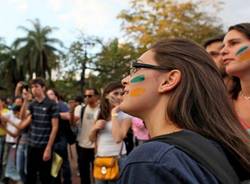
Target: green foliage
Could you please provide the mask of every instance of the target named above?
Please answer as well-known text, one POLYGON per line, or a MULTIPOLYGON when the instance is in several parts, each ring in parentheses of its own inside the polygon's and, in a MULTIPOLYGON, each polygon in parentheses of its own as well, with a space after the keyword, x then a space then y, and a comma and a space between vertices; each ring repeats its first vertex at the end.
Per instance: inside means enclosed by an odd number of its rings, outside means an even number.
POLYGON ((107 84, 108 82, 116 80, 121 80, 123 76, 123 75, 128 73, 130 64, 130 60, 137 57, 138 56, 138 52, 137 51, 132 45, 128 43, 120 44, 117 39, 115 39, 105 45, 103 45, 103 47, 100 53, 98 53, 96 59, 95 57, 96 62, 95 62, 99 72, 97 77, 96 78, 93 74, 88 78, 92 81, 92 85, 96 80, 95 85, 100 88, 107 84))
POLYGON ((1 79, 0 86, 5 88, 5 93, 9 95, 13 95, 13 91, 17 82, 21 80, 24 80, 25 76, 21 67, 18 65, 17 60, 15 56, 17 51, 12 47, 8 47, 4 42, 0 40, 0 77, 1 79))
POLYGON ((96 46, 97 42, 98 44, 98 39, 95 37, 88 37, 83 34, 81 34, 77 40, 78 41, 75 41, 70 45, 68 53, 67 53, 63 64, 64 66, 64 71, 66 72, 65 79, 70 78, 68 79, 75 80, 80 74, 80 81, 78 81, 78 86, 79 84, 81 91, 80 89, 81 92, 86 84, 85 77, 86 69, 87 69, 94 65, 93 60, 92 61, 93 56, 90 52, 89 50, 96 46))
POLYGON ((210 13, 213 10, 218 6, 220 2, 215 3, 214 1, 208 2, 204 5, 210 7, 210 11, 205 10, 203 1, 199 0, 195 1, 191 1, 180 2, 176 0, 131 0, 131 9, 121 11, 118 18, 122 20, 122 28, 126 33, 129 38, 135 41, 141 47, 146 47, 158 40, 162 38, 175 38, 175 37, 191 39, 199 43, 201 43, 203 40, 215 35, 222 33, 222 26, 219 22, 218 17, 210 13))
POLYGON ((49 37, 55 28, 48 26, 43 27, 38 19, 34 21, 29 20, 32 23, 33 29, 29 29, 25 27, 21 26, 19 28, 26 32, 26 36, 21 38, 17 38, 14 43, 14 45, 18 51, 17 54, 17 64, 23 67, 24 72, 29 75, 29 78, 31 78, 33 73, 35 73, 37 77, 41 77, 51 79, 51 70, 58 66, 59 55, 62 53, 58 49, 53 46, 54 44, 58 44, 62 47, 63 45, 61 41, 57 39, 49 37))
POLYGON ((53 86, 59 93, 62 97, 64 101, 65 100, 66 101, 70 99, 74 99, 74 97, 78 95, 82 95, 81 92, 80 88, 77 82, 78 81, 72 80, 58 80, 53 82, 53 86))

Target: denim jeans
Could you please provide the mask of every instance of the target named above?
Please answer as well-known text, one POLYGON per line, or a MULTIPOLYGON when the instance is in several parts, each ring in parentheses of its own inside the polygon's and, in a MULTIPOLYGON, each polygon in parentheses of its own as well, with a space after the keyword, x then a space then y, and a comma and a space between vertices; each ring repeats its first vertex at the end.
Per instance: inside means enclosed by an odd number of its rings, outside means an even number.
POLYGON ((19 144, 17 148, 16 163, 17 171, 19 174, 23 183, 27 182, 26 181, 27 169, 27 161, 28 145, 26 144, 19 144))
POLYGON ((5 177, 8 178, 9 178, 15 181, 20 181, 21 179, 21 178, 17 171, 16 164, 16 144, 8 143, 6 143, 6 151, 5 149, 7 156, 7 160, 5 173, 5 177))

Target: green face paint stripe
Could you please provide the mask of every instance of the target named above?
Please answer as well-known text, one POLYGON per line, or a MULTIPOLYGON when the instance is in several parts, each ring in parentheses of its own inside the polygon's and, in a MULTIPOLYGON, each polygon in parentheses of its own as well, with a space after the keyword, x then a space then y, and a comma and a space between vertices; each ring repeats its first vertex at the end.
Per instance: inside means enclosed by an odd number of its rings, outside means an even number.
POLYGON ((140 75, 135 77, 129 82, 134 83, 141 82, 145 80, 145 79, 144 75, 140 75))
POLYGON ((248 48, 248 46, 245 46, 241 48, 236 52, 236 55, 239 55, 240 54, 248 48))

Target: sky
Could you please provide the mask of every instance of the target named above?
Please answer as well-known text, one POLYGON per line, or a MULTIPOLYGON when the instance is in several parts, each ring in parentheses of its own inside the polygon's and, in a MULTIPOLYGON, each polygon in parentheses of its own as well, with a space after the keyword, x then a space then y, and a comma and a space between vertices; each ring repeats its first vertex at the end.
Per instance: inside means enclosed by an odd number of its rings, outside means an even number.
MULTIPOLYGON (((116 18, 119 13, 123 9, 129 9, 129 0, 0 0, 0 26, 1 24, 0 37, 4 37, 6 44, 11 44, 13 40, 20 36, 24 36, 24 32, 20 29, 18 29, 18 26, 31 27, 28 19, 33 20, 36 18, 40 19, 42 26, 47 25, 53 27, 57 27, 52 36, 61 40, 67 45, 76 40, 80 31, 88 35, 92 35, 100 37, 106 40, 116 37, 121 38, 124 34, 121 30, 121 21, 116 18)), ((219 12, 218 16, 221 18, 222 22, 225 26, 225 28, 231 25, 241 22, 250 22, 250 0, 224 0, 223 10, 219 12)))

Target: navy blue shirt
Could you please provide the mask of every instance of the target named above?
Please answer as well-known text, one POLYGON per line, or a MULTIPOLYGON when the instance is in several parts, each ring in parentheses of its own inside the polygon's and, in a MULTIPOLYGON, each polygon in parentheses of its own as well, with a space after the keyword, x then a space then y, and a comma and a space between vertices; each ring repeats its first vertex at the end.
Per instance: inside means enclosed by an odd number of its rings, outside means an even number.
POLYGON ((119 180, 116 182, 119 184, 202 184, 217 184, 219 183, 215 176, 185 153, 180 150, 173 145, 156 141, 152 142, 148 142, 136 148, 130 153, 126 159, 121 162, 121 174, 119 180))
POLYGON ((52 118, 58 118, 59 116, 58 106, 55 102, 51 100, 46 97, 42 102, 34 101, 29 105, 29 110, 32 116, 32 121, 30 126, 29 139, 29 143, 31 146, 38 147, 42 147, 40 148, 46 147, 46 146, 48 142, 51 131, 52 125, 52 121, 51 123, 52 118))
MULTIPOLYGON (((67 135, 67 131, 70 131, 70 127, 69 120, 66 120, 62 119, 59 115, 59 126, 57 136, 56 142, 57 142, 63 139, 66 139, 67 135)), ((69 109, 66 103, 62 101, 59 101, 57 105, 58 105, 59 111, 59 113, 68 112, 69 112, 69 109)))

